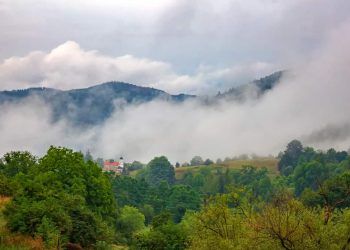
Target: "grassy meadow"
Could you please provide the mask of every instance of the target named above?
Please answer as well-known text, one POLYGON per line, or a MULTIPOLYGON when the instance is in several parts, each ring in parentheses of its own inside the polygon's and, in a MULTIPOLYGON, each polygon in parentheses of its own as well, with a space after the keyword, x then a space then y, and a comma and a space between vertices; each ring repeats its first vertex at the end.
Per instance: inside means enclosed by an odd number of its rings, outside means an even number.
POLYGON ((175 172, 176 176, 177 179, 181 179, 185 172, 194 172, 198 171, 203 168, 207 167, 211 168, 213 172, 217 171, 219 169, 223 170, 223 171, 227 169, 233 170, 237 170, 242 168, 244 166, 248 166, 246 165, 252 166, 258 168, 266 167, 268 170, 270 175, 273 176, 278 175, 278 171, 277 166, 278 160, 274 158, 261 158, 257 159, 237 160, 233 160, 225 162, 221 164, 214 164, 207 166, 206 165, 194 166, 182 167, 176 168, 175 172))

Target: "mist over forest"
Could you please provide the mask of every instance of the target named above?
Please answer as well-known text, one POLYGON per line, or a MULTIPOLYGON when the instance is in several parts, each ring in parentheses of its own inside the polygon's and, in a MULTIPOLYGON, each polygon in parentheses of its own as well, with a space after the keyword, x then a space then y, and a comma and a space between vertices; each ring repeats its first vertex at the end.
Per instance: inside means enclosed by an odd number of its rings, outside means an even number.
MULTIPOLYGON (((287 69, 270 89, 261 90, 254 85, 253 79, 236 87, 234 86, 218 93, 214 92, 198 95, 194 98, 186 93, 171 93, 185 95, 173 96, 159 90, 151 89, 139 93, 125 87, 128 90, 115 90, 104 87, 87 89, 94 95, 85 97, 84 102, 78 101, 84 97, 78 96, 74 97, 74 90, 59 100, 54 98, 55 90, 47 89, 48 94, 44 99, 35 94, 35 89, 24 98, 13 101, 5 100, 0 103, 3 113, 1 120, 2 154, 13 149, 30 150, 41 155, 49 145, 61 145, 85 152, 89 150, 95 155, 112 158, 121 155, 131 160, 149 161, 154 155, 167 155, 173 161, 184 161, 195 155, 202 154, 214 159, 221 157, 243 154, 276 155, 286 142, 296 138, 310 145, 325 149, 332 147, 344 150, 348 150, 350 136, 348 115, 349 105, 347 94, 349 74, 347 67, 350 57, 345 47, 349 28, 345 26, 333 32, 322 48, 308 60, 287 69)), ((60 51, 67 47, 71 50, 70 46, 66 44, 59 47, 60 51)), ((27 66, 21 62, 29 57, 18 62, 19 68, 27 66)), ((20 59, 12 59, 14 64, 20 59)), ((2 67, 9 63, 5 62, 2 67)))
POLYGON ((346 0, 146 0, 0 0, 0 250, 243 250, 350 250, 350 47, 350 1, 346 0))

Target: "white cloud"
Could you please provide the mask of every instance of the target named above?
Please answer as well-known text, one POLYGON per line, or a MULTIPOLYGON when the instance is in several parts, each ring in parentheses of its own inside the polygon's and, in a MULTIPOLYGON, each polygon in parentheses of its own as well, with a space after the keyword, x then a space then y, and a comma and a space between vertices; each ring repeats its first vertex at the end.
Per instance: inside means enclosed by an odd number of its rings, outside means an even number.
POLYGON ((194 101, 177 105, 156 101, 141 105, 126 107, 121 113, 115 114, 101 125, 87 130, 76 130, 63 122, 53 125, 48 120, 49 111, 34 102, 21 106, 1 107, 3 114, 0 120, 0 136, 3 142, 0 148, 1 154, 11 149, 28 149, 37 154, 43 152, 49 144, 64 145, 80 150, 90 149, 94 155, 109 158, 124 155, 126 159, 148 161, 154 156, 164 154, 174 161, 187 161, 194 155, 213 158, 237 155, 243 153, 276 154, 283 149, 287 142, 295 138, 302 139, 308 145, 324 148, 334 147, 338 149, 348 149, 350 145, 350 133, 349 129, 350 105, 348 98, 350 73, 348 69, 350 62, 350 51, 348 47, 350 40, 350 25, 347 24, 332 33, 325 45, 308 60, 295 66, 292 75, 285 77, 279 85, 260 100, 238 104, 223 102, 217 106, 202 105, 194 101), (335 130, 340 129, 341 136, 331 140, 325 131, 318 133, 326 128, 333 134, 340 134, 335 130))
POLYGON ((86 0, 66 0, 62 1, 44 0, 2 0, 0 4, 0 59, 23 55, 35 50, 48 50, 65 41, 74 40, 87 50, 96 49, 105 54, 114 56, 129 54, 161 61, 169 62, 181 74, 192 72, 201 64, 212 65, 216 67, 223 68, 253 61, 266 61, 273 64, 284 64, 311 54, 322 44, 332 30, 347 19, 350 2, 346 0, 249 0, 219 0, 215 1, 205 0, 146 0, 86 0))
POLYGON ((349 119, 350 115, 349 88, 350 43, 349 0, 326 1, 300 0, 293 1, 255 0, 251 1, 235 0, 208 1, 167 1, 163 6, 154 0, 149 6, 143 1, 132 1, 132 8, 123 1, 108 1, 106 6, 93 1, 81 6, 82 1, 67 1, 63 2, 31 0, 31 1, 10 1, 0 6, 0 52, 2 59, 16 54, 0 64, 0 89, 10 89, 41 85, 65 89, 85 87, 98 83, 113 80, 124 81, 163 89, 170 92, 213 93, 264 75, 283 66, 291 69, 292 75, 284 78, 282 83, 258 101, 241 104, 223 103, 214 107, 203 106, 195 102, 177 105, 156 101, 140 106, 128 106, 123 112, 113 116, 102 125, 83 131, 76 130, 63 122, 52 124, 49 119, 50 111, 37 101, 1 107, 0 128, 0 153, 18 149, 28 149, 39 155, 51 144, 68 146, 80 150, 90 149, 94 154, 110 158, 123 154, 129 160, 137 159, 146 161, 158 154, 168 155, 172 161, 188 160, 194 155, 213 158, 248 153, 268 154, 280 152, 287 142, 295 138, 300 138, 314 146, 324 148, 348 149, 350 145, 349 119), (67 40, 73 40, 78 42, 67 42, 48 52, 54 45, 67 40), (20 57, 34 48, 41 49, 20 57))
POLYGON ((81 48, 76 42, 68 41, 47 53, 39 51, 30 53, 26 56, 22 57, 13 57, 6 60, 0 65, 0 80, 2 89, 10 89, 23 88, 33 86, 42 86, 63 89, 81 88, 90 86, 109 81, 122 81, 145 86, 150 86, 171 92, 210 93, 210 91, 215 91, 219 87, 226 89, 238 83, 245 83, 257 77, 269 73, 273 70, 273 66, 266 63, 253 63, 219 69, 201 66, 194 75, 185 75, 177 74, 169 63, 143 58, 138 58, 131 55, 126 55, 118 57, 113 57, 101 54, 97 51, 87 51, 81 48))
POLYGON ((313 55, 311 59, 295 66, 292 75, 284 77, 281 84, 259 101, 249 102, 241 105, 224 102, 214 107, 201 106, 194 102, 178 105, 174 105, 154 102, 141 106, 128 108, 122 115, 113 117, 103 126, 98 146, 98 154, 112 155, 116 152, 120 152, 132 158, 149 160, 154 155, 165 154, 173 160, 189 160, 194 154, 212 158, 237 155, 243 153, 276 154, 283 149, 287 142, 293 139, 305 139, 304 142, 309 145, 324 148, 334 147, 338 149, 348 149, 350 145, 350 131, 348 130, 350 121, 350 104, 348 100, 350 73, 348 69, 350 62, 350 51, 347 46, 350 42, 350 23, 334 31, 323 48, 313 55), (333 133, 337 126, 341 128, 342 136, 333 140, 307 140, 308 135, 318 136, 313 132, 321 130, 326 126, 333 126, 333 133))

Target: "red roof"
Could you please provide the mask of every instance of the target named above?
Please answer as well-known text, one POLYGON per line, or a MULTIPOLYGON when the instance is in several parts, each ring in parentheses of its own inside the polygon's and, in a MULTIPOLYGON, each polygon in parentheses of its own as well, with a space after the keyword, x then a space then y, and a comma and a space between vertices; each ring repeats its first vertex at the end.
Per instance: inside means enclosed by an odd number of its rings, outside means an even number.
POLYGON ((120 166, 120 163, 119 162, 115 162, 105 161, 104 164, 104 166, 115 166, 116 167, 120 166))

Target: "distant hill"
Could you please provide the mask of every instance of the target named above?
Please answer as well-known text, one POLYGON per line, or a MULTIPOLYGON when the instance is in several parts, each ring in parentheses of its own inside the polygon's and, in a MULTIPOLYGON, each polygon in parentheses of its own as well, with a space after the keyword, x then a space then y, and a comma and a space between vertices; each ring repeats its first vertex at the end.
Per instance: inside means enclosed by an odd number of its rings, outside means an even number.
POLYGON ((120 82, 109 82, 87 88, 68 90, 66 91, 47 88, 31 88, 22 90, 4 91, 0 92, 0 104, 7 103, 14 103, 22 101, 29 97, 35 97, 41 99, 51 107, 53 111, 52 121, 54 122, 64 117, 75 125, 84 126, 99 124, 110 116, 116 109, 128 104, 139 104, 151 101, 156 99, 160 99, 173 102, 182 102, 189 98, 193 98, 196 96, 183 94, 175 95, 171 95, 161 90, 120 82))
MULTIPOLYGON (((163 100, 176 103, 183 102, 189 99, 197 98, 197 96, 184 94, 174 95, 169 94, 161 90, 147 87, 143 87, 123 82, 109 82, 83 89, 63 90, 48 88, 31 88, 20 90, 4 91, 0 91, 0 105, 6 103, 17 103, 33 97, 43 101, 53 110, 52 122, 55 122, 63 118, 77 126, 89 126, 99 124, 111 116, 111 114, 130 104, 142 104, 157 99, 163 100)), ((209 105, 217 103, 218 100, 237 101, 243 101, 250 97, 258 98, 277 84, 284 72, 280 71, 260 79, 236 88, 232 88, 224 93, 209 97, 199 97, 199 100, 209 105)))
POLYGON ((246 84, 238 86, 239 87, 232 88, 227 91, 223 93, 220 93, 215 97, 220 100, 221 99, 239 101, 243 101, 247 99, 252 97, 254 98, 258 98, 266 92, 270 90, 276 86, 279 82, 282 77, 286 72, 287 71, 277 71, 277 72, 246 84))
MULTIPOLYGON (((278 169, 277 167, 278 159, 271 157, 262 157, 254 159, 238 160, 240 159, 234 160, 226 161, 220 164, 215 163, 208 166, 204 165, 196 166, 191 166, 175 168, 176 179, 181 179, 187 173, 191 173, 193 174, 200 171, 201 169, 210 167, 212 173, 217 173, 220 169, 223 173, 227 169, 234 170, 238 170, 245 166, 252 166, 257 168, 261 168, 265 167, 268 171, 269 175, 274 176, 279 175, 278 169)), ((136 176, 140 170, 135 170, 128 173, 132 176, 136 176)))

